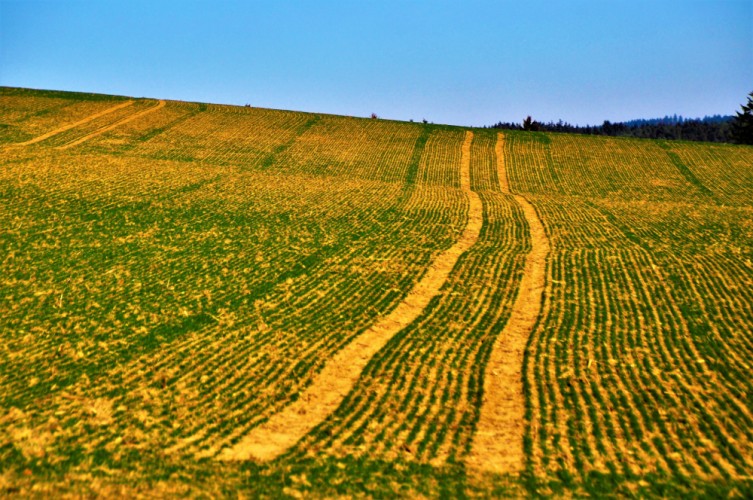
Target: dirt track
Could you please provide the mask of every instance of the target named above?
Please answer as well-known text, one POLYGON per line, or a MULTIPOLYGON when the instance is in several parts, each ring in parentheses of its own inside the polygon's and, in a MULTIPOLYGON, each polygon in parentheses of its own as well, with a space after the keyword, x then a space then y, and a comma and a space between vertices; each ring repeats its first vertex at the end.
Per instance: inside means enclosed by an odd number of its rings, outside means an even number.
POLYGON ((267 422, 251 431, 234 446, 223 450, 217 457, 222 460, 241 460, 254 459, 264 461, 273 459, 287 450, 334 411, 353 387, 368 362, 394 335, 407 326, 419 316, 445 282, 460 256, 474 245, 478 238, 483 222, 483 212, 481 200, 470 188, 470 150, 473 134, 467 131, 461 154, 461 186, 468 196, 470 203, 467 225, 456 243, 437 257, 423 277, 396 308, 359 336, 327 362, 325 366, 298 400, 270 418, 267 422))
MULTIPOLYGON (((532 248, 526 259, 524 272, 510 318, 494 345, 486 370, 484 380, 484 398, 471 452, 467 463, 478 469, 499 473, 516 473, 522 470, 524 463, 523 441, 525 401, 522 383, 522 370, 525 347, 542 309, 542 295, 546 281, 546 262, 551 247, 543 226, 534 207, 521 195, 513 195, 523 211, 529 226, 532 248)), ((511 194, 504 159, 504 135, 500 133, 495 147, 500 187, 505 194, 511 194)))
POLYGON ((8 145, 9 146, 26 146, 40 142, 48 138, 66 131, 73 128, 89 122, 100 117, 131 105, 135 102, 130 100, 87 117, 74 123, 58 128, 27 141, 8 145))
POLYGON ((66 149, 77 145, 106 132, 143 116, 158 110, 165 106, 165 101, 160 100, 158 104, 146 110, 136 113, 118 121, 77 139, 76 140, 59 147, 58 149, 66 149))

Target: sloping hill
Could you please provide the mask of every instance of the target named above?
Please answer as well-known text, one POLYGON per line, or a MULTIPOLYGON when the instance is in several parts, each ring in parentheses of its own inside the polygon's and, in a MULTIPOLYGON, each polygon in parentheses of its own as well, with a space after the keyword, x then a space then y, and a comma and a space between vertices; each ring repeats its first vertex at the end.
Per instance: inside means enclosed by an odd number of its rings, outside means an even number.
POLYGON ((187 493, 294 495, 512 495, 566 492, 654 495, 753 492, 753 405, 750 375, 753 352, 753 148, 461 128, 228 106, 5 88, 0 89, 0 336, 0 487, 8 492, 180 495, 187 493))

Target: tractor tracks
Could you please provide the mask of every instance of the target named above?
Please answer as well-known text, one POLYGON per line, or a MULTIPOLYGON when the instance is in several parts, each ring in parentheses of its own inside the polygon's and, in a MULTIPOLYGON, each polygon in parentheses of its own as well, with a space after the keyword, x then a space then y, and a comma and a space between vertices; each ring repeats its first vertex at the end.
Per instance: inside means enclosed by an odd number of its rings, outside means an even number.
POLYGON ((470 150, 473 134, 467 131, 461 153, 461 187, 468 196, 470 202, 468 220, 464 230, 455 244, 436 258, 423 277, 393 311, 383 317, 329 360, 310 385, 296 401, 274 415, 263 424, 255 428, 232 447, 225 448, 217 457, 221 460, 243 460, 254 459, 260 461, 272 460, 286 451, 327 417, 334 412, 354 386, 369 361, 397 333, 419 317, 434 296, 439 292, 461 255, 472 247, 478 239, 483 222, 483 211, 481 199, 470 189, 470 150))
POLYGON ((498 473, 518 473, 523 469, 524 461, 523 438, 525 427, 525 401, 522 369, 526 345, 542 310, 543 292, 546 282, 546 264, 550 249, 550 244, 543 225, 535 209, 527 199, 510 191, 504 156, 504 135, 499 133, 495 149, 499 181, 502 192, 513 196, 521 208, 529 227, 531 244, 531 250, 525 261, 524 272, 510 317, 503 330, 495 342, 486 368, 484 380, 484 396, 471 451, 467 460, 469 465, 481 470, 498 473))

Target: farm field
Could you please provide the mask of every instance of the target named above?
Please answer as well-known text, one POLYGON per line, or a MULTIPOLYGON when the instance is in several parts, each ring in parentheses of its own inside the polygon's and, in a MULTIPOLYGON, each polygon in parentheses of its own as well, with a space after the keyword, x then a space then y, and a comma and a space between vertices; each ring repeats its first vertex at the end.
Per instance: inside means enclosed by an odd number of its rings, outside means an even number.
POLYGON ((230 106, 0 87, 0 495, 257 496, 738 496, 753 494, 753 147, 476 129, 230 106))

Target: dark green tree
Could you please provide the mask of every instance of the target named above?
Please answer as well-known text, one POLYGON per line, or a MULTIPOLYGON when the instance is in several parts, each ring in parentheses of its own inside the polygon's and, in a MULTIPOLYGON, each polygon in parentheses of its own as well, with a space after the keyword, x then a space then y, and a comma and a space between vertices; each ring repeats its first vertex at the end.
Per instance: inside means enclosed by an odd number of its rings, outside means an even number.
POLYGON ((531 116, 529 115, 523 122, 523 130, 528 131, 540 131, 541 129, 541 124, 538 122, 533 120, 531 116))
POLYGON ((732 123, 732 135, 735 141, 740 144, 748 144, 753 145, 753 91, 749 94, 747 104, 742 105, 742 111, 738 111, 732 123))

